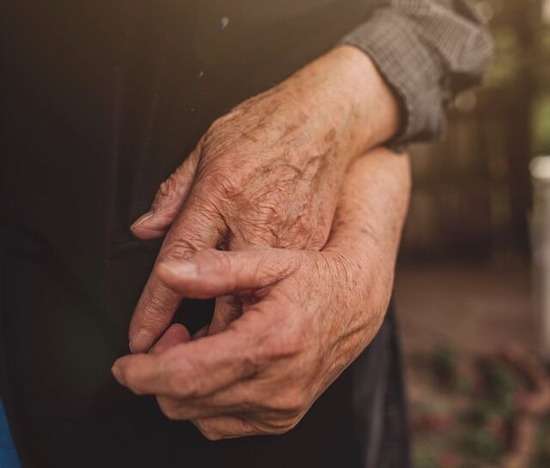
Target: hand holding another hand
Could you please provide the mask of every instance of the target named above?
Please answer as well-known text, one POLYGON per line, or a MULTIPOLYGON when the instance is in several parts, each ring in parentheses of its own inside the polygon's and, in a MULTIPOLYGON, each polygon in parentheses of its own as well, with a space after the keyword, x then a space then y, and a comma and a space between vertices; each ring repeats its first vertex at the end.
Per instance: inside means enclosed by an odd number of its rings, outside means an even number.
MULTIPOLYGON (((161 187, 149 213, 141 217, 132 227, 134 234, 143 239, 166 236, 156 264, 136 308, 129 332, 131 351, 146 352, 169 324, 182 298, 181 293, 165 285, 157 267, 163 262, 185 260, 198 251, 210 248, 235 250, 261 246, 267 247, 320 250, 327 241, 345 174, 351 162, 370 147, 391 137, 397 127, 397 106, 395 98, 365 54, 351 47, 338 47, 270 90, 246 101, 215 122, 202 138, 194 151, 161 187)), ((234 311, 230 299, 222 297, 217 300, 212 328, 216 330, 234 311)))
POLYGON ((408 162, 405 156, 379 150, 356 161, 347 177, 329 241, 321 252, 267 248, 255 248, 230 252, 206 249, 184 260, 167 259, 157 264, 157 274, 167 288, 180 296, 202 298, 225 296, 238 303, 240 312, 214 334, 192 340, 183 325, 171 325, 150 353, 126 356, 116 362, 112 370, 119 382, 138 394, 156 395, 163 412, 172 419, 192 420, 209 439, 285 433, 296 425, 314 402, 371 341, 382 323, 391 293, 395 259, 408 199, 408 162))

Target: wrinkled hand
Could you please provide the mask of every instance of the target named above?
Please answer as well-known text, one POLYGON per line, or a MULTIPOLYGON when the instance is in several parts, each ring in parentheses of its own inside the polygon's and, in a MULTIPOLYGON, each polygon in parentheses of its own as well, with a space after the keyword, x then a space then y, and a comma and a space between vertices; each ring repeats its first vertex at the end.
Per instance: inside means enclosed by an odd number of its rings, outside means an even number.
POLYGON ((212 249, 199 252, 189 259, 164 261, 158 265, 157 274, 167 287, 185 297, 204 298, 232 295, 244 312, 217 334, 192 340, 183 325, 171 325, 150 354, 136 354, 121 358, 114 365, 113 372, 118 381, 138 394, 155 395, 163 412, 171 419, 192 420, 205 436, 212 439, 283 433, 293 428, 322 393, 371 341, 382 322, 391 292, 395 259, 408 198, 407 158, 384 151, 377 151, 355 163, 347 179, 329 241, 322 252, 264 248, 227 252, 212 249))
POLYGON ((206 437, 213 439, 260 434, 278 434, 286 432, 296 425, 314 401, 371 340, 381 324, 388 302, 391 284, 387 265, 370 265, 380 276, 368 275, 352 260, 333 253, 318 253, 274 249, 231 252, 212 250, 202 251, 186 262, 164 263, 159 273, 165 283, 186 297, 207 298, 232 294, 243 304, 243 315, 218 334, 192 341, 183 325, 173 325, 156 345, 155 354, 130 356, 122 359, 116 364, 114 372, 119 381, 138 394, 156 395, 163 413, 171 419, 192 420, 206 437))
MULTIPOLYGON (((372 64, 363 53, 349 47, 340 47, 321 58, 271 90, 244 102, 212 125, 189 157, 161 187, 150 211, 132 226, 133 234, 144 239, 162 236, 169 229, 155 267, 138 303, 130 328, 130 349, 135 352, 147 351, 167 327, 182 298, 181 292, 166 285, 157 267, 163 262, 187 259, 198 251, 208 248, 235 250, 257 246, 320 250, 328 238, 343 179, 350 162, 367 148, 390 137, 397 127, 397 108, 394 98, 372 64)), ((238 311, 229 297, 218 298, 210 333, 219 331, 238 311)))

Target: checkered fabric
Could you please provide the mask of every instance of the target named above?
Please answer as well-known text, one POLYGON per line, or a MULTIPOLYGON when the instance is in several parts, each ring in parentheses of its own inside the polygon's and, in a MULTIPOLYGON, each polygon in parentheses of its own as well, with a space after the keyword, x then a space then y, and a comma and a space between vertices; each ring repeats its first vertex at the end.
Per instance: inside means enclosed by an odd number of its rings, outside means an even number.
POLYGON ((389 84, 400 98, 403 118, 401 131, 392 143, 398 144, 429 140, 440 134, 445 121, 444 108, 451 97, 461 90, 478 82, 492 55, 493 43, 485 24, 473 8, 462 0, 374 0, 367 3, 368 14, 363 24, 344 38, 341 43, 355 46, 369 54, 389 84))

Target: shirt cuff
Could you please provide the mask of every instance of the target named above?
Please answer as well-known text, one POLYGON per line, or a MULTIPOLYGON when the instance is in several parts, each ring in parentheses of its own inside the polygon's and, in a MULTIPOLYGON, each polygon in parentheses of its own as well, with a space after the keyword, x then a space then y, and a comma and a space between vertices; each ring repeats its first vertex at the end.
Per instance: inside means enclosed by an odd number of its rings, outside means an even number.
POLYGON ((400 101, 401 117, 401 127, 398 133, 389 144, 400 145, 413 142, 432 140, 441 133, 444 121, 443 101, 445 97, 442 84, 443 68, 437 55, 421 40, 421 36, 417 33, 415 24, 405 17, 389 9, 381 9, 376 11, 371 18, 341 40, 339 44, 355 46, 369 55, 388 84, 393 90, 400 101))

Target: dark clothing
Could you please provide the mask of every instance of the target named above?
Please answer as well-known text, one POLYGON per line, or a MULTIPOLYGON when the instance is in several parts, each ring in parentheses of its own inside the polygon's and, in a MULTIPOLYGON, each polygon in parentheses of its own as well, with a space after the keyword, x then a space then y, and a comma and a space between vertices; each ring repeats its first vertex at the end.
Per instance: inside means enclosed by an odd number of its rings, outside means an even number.
POLYGON ((369 54, 401 100, 403 127, 394 140, 398 143, 429 140, 439 134, 445 121, 444 107, 448 100, 461 90, 478 82, 492 54, 492 41, 487 29, 483 27, 475 11, 464 0, 373 0, 364 2, 370 6, 368 19, 343 39, 343 43, 354 45, 369 54))
POLYGON ((5 468, 20 468, 20 462, 13 442, 11 437, 11 433, 9 429, 8 423, 3 405, 0 402, 0 467, 5 468))
MULTIPOLYGON (((262 1, 258 0, 182 0, 48 1, 12 0, 3 5, 1 73, 2 234, 0 270, 2 390, 16 442, 25 467, 171 467, 175 466, 272 467, 390 467, 405 468, 409 465, 399 357, 391 312, 373 344, 316 403, 300 425, 286 436, 245 439, 212 443, 204 439, 189 423, 168 421, 162 416, 153 399, 135 397, 114 382, 109 369, 116 358, 128 352, 127 327, 134 307, 161 244, 134 240, 127 229, 131 222, 147 209, 159 183, 181 163, 211 122, 242 100, 272 86, 355 30, 346 40, 380 56, 372 56, 402 99, 405 118, 402 141, 433 133, 440 123, 426 113, 432 102, 436 114, 446 93, 444 85, 462 73, 471 77, 479 71, 478 50, 463 51, 459 58, 448 54, 449 48, 433 44, 439 36, 421 28, 438 17, 459 42, 482 35, 469 11, 460 5, 454 12, 442 5, 419 12, 409 6, 429 2, 341 0, 262 1), (385 52, 379 45, 386 16, 402 24, 385 52), (396 73, 399 50, 421 67, 396 73), (397 44, 406 25, 417 39, 406 52, 405 44, 397 44), (407 73, 415 74, 418 96, 402 82, 407 73), (360 24, 366 19, 370 26, 363 36, 360 24)), ((195 329, 209 320, 213 303, 194 301, 177 317, 195 329)))

